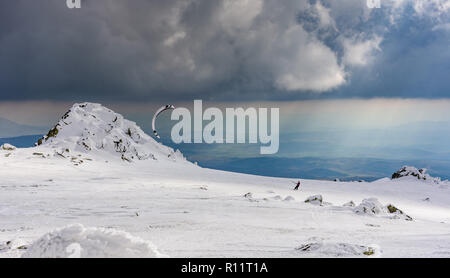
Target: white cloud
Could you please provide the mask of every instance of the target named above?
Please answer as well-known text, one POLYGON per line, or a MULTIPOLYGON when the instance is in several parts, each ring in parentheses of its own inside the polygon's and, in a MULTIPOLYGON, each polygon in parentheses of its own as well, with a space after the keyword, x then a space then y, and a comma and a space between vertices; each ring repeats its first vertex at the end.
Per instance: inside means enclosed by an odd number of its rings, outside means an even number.
POLYGON ((439 24, 433 27, 433 31, 441 30, 446 31, 450 31, 450 23, 442 23, 444 24, 439 24))
POLYGON ((273 65, 276 70, 275 75, 277 87, 290 91, 303 90, 322 92, 335 88, 345 83, 345 78, 346 74, 343 69, 338 63, 336 54, 321 42, 308 36, 300 26, 298 25, 292 27, 284 33, 278 41, 277 50, 274 51, 273 65))
MULTIPOLYGON (((203 22, 199 28, 191 28, 186 25, 186 20, 179 20, 180 24, 174 27, 175 33, 165 40, 165 46, 172 46, 179 42, 172 50, 164 50, 169 55, 164 55, 159 68, 161 72, 172 71, 176 66, 177 75, 206 84, 223 81, 239 72, 248 81, 245 85, 250 91, 255 87, 260 89, 261 82, 271 83, 280 90, 293 91, 306 91, 323 92, 337 87, 345 83, 346 72, 338 62, 337 54, 313 35, 309 34, 295 21, 300 5, 309 5, 307 1, 299 1, 285 2, 283 6, 276 2, 257 0, 226 0, 215 9, 208 22, 203 22)), ((329 9, 318 3, 313 5, 318 12, 321 26, 334 26, 334 22, 329 13, 329 9)), ((185 18, 189 16, 188 11, 180 16, 185 18)))
POLYGON ((36 77, 27 83, 28 88, 39 88, 40 92, 89 93, 100 88, 106 92, 114 91, 117 95, 127 91, 127 96, 139 98, 152 94, 177 98, 183 95, 208 94, 220 97, 225 92, 233 96, 247 94, 270 93, 274 91, 317 92, 329 91, 345 84, 354 67, 368 67, 381 51, 380 46, 386 26, 374 24, 377 16, 391 14, 394 19, 404 15, 403 10, 407 3, 413 4, 417 16, 439 15, 435 30, 448 28, 445 19, 450 7, 450 0, 382 0, 382 9, 367 9, 366 1, 356 0, 286 0, 282 1, 268 0, 173 0, 93 1, 84 9, 80 9, 75 16, 64 7, 59 11, 54 0, 43 3, 39 15, 33 12, 37 3, 26 4, 22 1, 9 1, 12 8, 2 16, 4 32, 0 46, 0 89, 4 90, 12 88, 19 92, 25 90, 21 76, 36 77), (22 66, 14 62, 29 56, 30 44, 41 54, 22 66), (71 56, 62 50, 70 46, 71 56), (17 22, 18 14, 22 14, 23 20, 17 22), (44 62, 47 70, 41 71, 44 62), (15 71, 11 70, 13 62, 15 71))
POLYGON ((186 33, 182 31, 178 31, 164 41, 164 45, 169 47, 172 46, 179 41, 185 38, 186 37, 186 33))
POLYGON ((439 25, 442 18, 440 18, 449 14, 450 10, 450 0, 384 0, 382 3, 385 8, 389 9, 391 21, 391 24, 394 24, 400 19, 404 16, 405 8, 408 7, 412 7, 414 11, 414 16, 423 17, 428 17, 433 18, 439 25))
POLYGON ((413 4, 416 13, 421 16, 439 16, 443 14, 443 13, 447 13, 450 9, 450 1, 448 0, 415 0, 413 4))
POLYGON ((364 66, 371 62, 374 59, 377 52, 381 51, 380 46, 381 41, 382 43, 382 38, 378 36, 375 36, 370 39, 365 40, 361 39, 357 36, 350 38, 344 38, 341 40, 343 45, 344 51, 343 61, 345 65, 354 66, 364 66))
POLYGON ((256 16, 257 16, 261 13, 263 6, 263 0, 224 0, 222 9, 219 14, 219 20, 224 28, 231 31, 235 29, 247 30, 251 25, 256 16))
POLYGON ((320 1, 317 1, 314 6, 314 7, 317 12, 319 16, 320 22, 320 24, 322 28, 327 27, 331 27, 335 29, 336 29, 336 27, 334 19, 331 17, 329 8, 324 7, 320 1))

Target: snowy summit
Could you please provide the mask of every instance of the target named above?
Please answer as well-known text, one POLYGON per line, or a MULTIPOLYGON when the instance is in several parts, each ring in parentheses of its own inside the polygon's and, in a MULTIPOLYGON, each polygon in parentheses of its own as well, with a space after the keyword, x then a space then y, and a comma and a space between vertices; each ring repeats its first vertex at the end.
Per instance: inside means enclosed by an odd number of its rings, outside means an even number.
POLYGON ((67 155, 71 151, 100 155, 116 156, 125 161, 131 162, 137 160, 175 160, 184 161, 185 159, 181 153, 159 143, 142 131, 142 129, 133 122, 126 119, 121 115, 99 104, 93 103, 83 103, 79 104, 74 104, 71 109, 67 111, 55 126, 49 131, 47 135, 37 141, 37 145, 50 147, 58 151, 59 155, 63 156, 67 155))

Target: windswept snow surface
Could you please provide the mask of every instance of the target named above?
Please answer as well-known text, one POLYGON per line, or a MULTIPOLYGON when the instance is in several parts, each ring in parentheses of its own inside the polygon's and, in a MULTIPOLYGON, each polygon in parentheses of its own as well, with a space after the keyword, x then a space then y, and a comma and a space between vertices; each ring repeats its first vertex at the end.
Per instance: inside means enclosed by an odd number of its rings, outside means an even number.
POLYGON ((151 243, 131 235, 125 232, 116 231, 111 229, 86 228, 79 224, 68 226, 64 228, 53 231, 45 235, 30 246, 26 250, 22 257, 27 258, 72 258, 125 257, 132 258, 134 257, 157 258, 162 256, 151 243))
MULTIPOLYGON (((57 136, 37 147, 28 149, 0 150, 0 257, 56 257, 68 255, 117 257, 166 255, 170 257, 450 257, 450 189, 447 182, 434 183, 409 177, 391 180, 387 178, 372 182, 339 182, 312 180, 302 180, 302 190, 294 191, 290 179, 263 177, 205 169, 177 157, 171 157, 172 150, 141 134, 139 139, 130 136, 128 130, 135 124, 125 120, 101 136, 95 138, 104 128, 106 123, 115 119, 108 111, 102 118, 94 111, 103 107, 93 105, 86 115, 93 114, 100 122, 93 118, 82 125, 86 118, 77 116, 71 123, 78 123, 72 129, 58 132, 57 136), (124 160, 114 147, 100 148, 99 142, 131 139, 126 158, 136 155, 132 147, 142 147, 143 152, 153 154, 156 158, 124 160), (383 206, 383 214, 354 213, 356 208, 349 204, 367 204, 376 197, 378 206, 383 206), (414 220, 408 221, 400 217, 391 217, 385 209, 388 204, 394 206, 414 220), (322 205, 312 205, 304 200, 320 194, 323 199, 322 205), (83 141, 88 143, 91 149, 83 149, 83 141)), ((141 130, 136 128, 131 134, 140 134, 141 130)))
MULTIPOLYGON (((276 257, 368 256, 357 252, 369 246, 377 246, 376 256, 389 257, 450 257, 450 189, 445 185, 437 185, 415 180, 395 180, 385 179, 370 183, 303 180, 302 191, 292 191, 290 180, 239 174, 200 168, 192 164, 158 160, 130 163, 118 160, 108 162, 94 158, 76 166, 70 159, 33 155, 35 149, 16 149, 13 154, 6 158, 7 151, 0 151, 0 247, 0 257, 18 257, 28 251, 18 246, 27 246, 55 229, 79 223, 88 228, 111 229, 125 232, 153 243, 161 253, 173 257, 276 257), (412 217, 414 221, 356 214, 352 208, 341 205, 352 200, 357 204, 370 197, 377 198, 381 204, 391 203, 412 217), (315 206, 304 202, 307 197, 320 194, 331 205, 315 206), (305 252, 297 250, 301 245, 319 242, 318 248, 305 252), (10 248, 5 245, 7 241, 22 242, 10 248), (251 198, 243 197, 251 191, 251 198), (289 196, 294 198, 289 201, 283 201, 289 196)), ((115 251, 117 256, 127 256, 126 252, 115 251)), ((34 255, 49 255, 32 251, 34 255)))

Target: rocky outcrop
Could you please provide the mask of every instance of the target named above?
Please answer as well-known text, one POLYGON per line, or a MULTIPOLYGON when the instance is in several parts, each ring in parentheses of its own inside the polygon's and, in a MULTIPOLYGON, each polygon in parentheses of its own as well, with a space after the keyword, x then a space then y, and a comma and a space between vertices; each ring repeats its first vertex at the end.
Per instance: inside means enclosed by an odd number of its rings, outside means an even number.
POLYGON ((97 154, 118 157, 124 161, 131 162, 137 160, 162 160, 185 161, 185 159, 181 153, 159 143, 147 134, 135 123, 126 119, 121 115, 99 104, 93 103, 83 103, 73 105, 71 109, 67 111, 57 124, 42 138, 38 140, 37 146, 46 146, 57 149, 58 153, 73 151, 93 154, 97 154))
POLYGON ((426 169, 418 169, 414 167, 408 166, 403 166, 402 168, 394 173, 393 172, 392 179, 398 179, 404 177, 411 176, 416 177, 419 179, 426 180, 429 175, 426 174, 426 169))

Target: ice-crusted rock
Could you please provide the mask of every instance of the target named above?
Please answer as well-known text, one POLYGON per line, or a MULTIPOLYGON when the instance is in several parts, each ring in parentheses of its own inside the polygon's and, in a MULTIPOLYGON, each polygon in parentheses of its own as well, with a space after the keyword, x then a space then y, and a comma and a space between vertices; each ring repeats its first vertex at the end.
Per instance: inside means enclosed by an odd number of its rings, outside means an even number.
POLYGON ((244 195, 243 197, 248 199, 252 199, 253 197, 252 193, 250 192, 249 192, 245 194, 244 195))
POLYGON ((342 205, 345 207, 355 207, 355 203, 352 201, 350 201, 344 204, 342 205))
POLYGON ((427 169, 424 168, 420 169, 410 166, 404 166, 399 170, 397 171, 392 175, 392 179, 398 179, 406 177, 414 177, 418 179, 418 180, 431 181, 436 183, 440 183, 440 178, 431 177, 430 175, 426 173, 427 169))
POLYGON ((29 247, 22 257, 29 258, 93 258, 104 257, 108 258, 123 257, 147 257, 145 258, 163 257, 152 243, 124 232, 109 229, 95 228, 86 228, 80 224, 75 224, 46 234, 29 246, 29 247))
POLYGON ((10 144, 6 143, 0 146, 1 151, 2 150, 11 151, 16 150, 16 147, 10 144))
POLYGON ((316 238, 312 238, 310 242, 303 244, 295 249, 296 251, 316 257, 318 256, 323 257, 321 256, 330 257, 330 256, 337 257, 357 257, 372 256, 376 256, 380 255, 381 251, 378 245, 369 245, 369 246, 357 244, 338 242, 333 242, 325 241, 316 238))
POLYGON ((17 239, 15 240, 11 240, 4 242, 0 242, 0 253, 3 252, 7 252, 11 250, 25 250, 28 248, 24 241, 20 240, 22 239, 17 239))
POLYGON ((363 215, 370 215, 375 216, 375 215, 388 217, 392 219, 403 219, 409 221, 413 221, 412 217, 408 216, 404 212, 393 205, 389 203, 387 206, 383 206, 376 198, 369 198, 363 200, 360 205, 359 205, 352 209, 355 213, 363 215))
POLYGON ((309 203, 315 205, 322 205, 323 203, 323 199, 322 195, 316 195, 308 197, 305 201, 305 203, 309 203))
POLYGON ((74 104, 70 110, 66 112, 59 122, 49 131, 47 135, 37 141, 37 146, 49 146, 56 149, 59 154, 65 152, 74 151, 88 153, 99 153, 112 155, 120 158, 125 161, 144 160, 150 159, 157 160, 161 159, 178 160, 186 160, 178 150, 176 151, 157 142, 143 131, 134 122, 127 120, 121 115, 99 104, 93 103, 82 103, 80 104, 74 104))
POLYGON ((388 204, 386 207, 388 212, 393 215, 392 218, 404 219, 408 221, 412 221, 414 219, 408 215, 404 214, 404 212, 393 205, 392 204, 388 204))
POLYGON ((385 212, 385 209, 381 203, 375 198, 369 198, 363 200, 360 205, 356 206, 353 210, 355 213, 359 214, 363 214, 376 215, 385 212))
POLYGON ((295 199, 295 198, 289 195, 290 196, 286 196, 284 200, 285 201, 294 201, 295 199))

